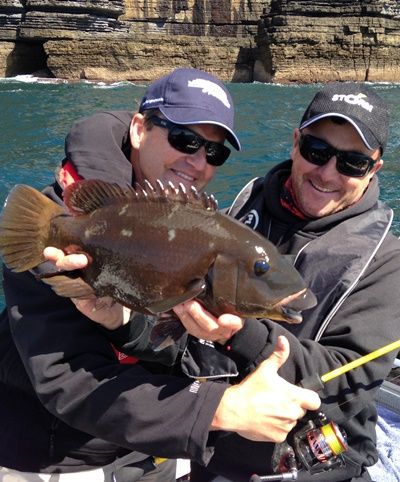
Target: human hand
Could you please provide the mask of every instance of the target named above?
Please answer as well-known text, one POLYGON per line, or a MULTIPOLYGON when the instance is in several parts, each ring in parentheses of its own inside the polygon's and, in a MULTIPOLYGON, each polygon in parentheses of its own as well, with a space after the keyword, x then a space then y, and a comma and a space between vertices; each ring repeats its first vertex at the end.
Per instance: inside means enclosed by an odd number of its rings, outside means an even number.
POLYGON ((93 321, 101 325, 109 330, 113 330, 118 328, 124 324, 129 322, 131 314, 131 310, 109 297, 95 297, 86 299, 70 298, 80 312, 93 321))
POLYGON ((302 418, 308 410, 315 410, 319 408, 321 402, 317 393, 289 383, 277 374, 278 369, 286 362, 290 351, 288 339, 280 335, 278 342, 272 355, 266 360, 251 374, 239 384, 228 388, 225 392, 218 407, 211 425, 211 430, 220 430, 233 431, 250 440, 279 443, 284 441, 287 435, 296 424, 298 419, 302 418))
MULTIPOLYGON (((70 298, 80 312, 93 321, 98 323, 110 330, 116 329, 129 321, 131 310, 116 302, 111 297, 97 297, 93 296, 89 298, 70 298)), ((52 247, 46 247, 43 252, 45 258, 56 266, 59 271, 72 271, 77 269, 81 269, 86 267, 88 263, 88 258, 83 254, 73 254, 67 255, 60 249, 52 247)))
POLYGON ((189 300, 173 308, 174 311, 185 327, 188 333, 198 338, 223 343, 229 339, 238 331, 243 328, 244 320, 238 316, 229 314, 223 314, 217 318, 211 314, 196 300, 189 300))
POLYGON ((71 271, 77 269, 81 269, 86 267, 88 263, 88 258, 83 254, 71 254, 67 255, 60 249, 53 247, 46 247, 43 252, 43 254, 47 261, 49 261, 53 263, 59 271, 71 271))

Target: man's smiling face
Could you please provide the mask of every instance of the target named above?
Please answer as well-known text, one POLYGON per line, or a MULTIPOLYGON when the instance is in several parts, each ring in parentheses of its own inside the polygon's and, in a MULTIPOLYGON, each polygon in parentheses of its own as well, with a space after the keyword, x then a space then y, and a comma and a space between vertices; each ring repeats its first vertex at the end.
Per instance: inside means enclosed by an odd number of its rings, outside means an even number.
MULTIPOLYGON (((131 130, 132 154, 131 159, 135 172, 136 180, 141 184, 145 178, 154 184, 157 179, 166 184, 170 181, 177 187, 181 182, 187 189, 193 185, 199 190, 203 189, 215 174, 215 167, 207 163, 204 145, 195 154, 185 154, 173 148, 168 141, 168 130, 157 126, 145 127, 143 114, 136 114, 133 119, 131 130)), ((225 130, 221 127, 210 124, 189 125, 190 129, 208 140, 223 143, 225 138, 225 130)))
POLYGON ((357 152, 366 154, 377 161, 371 171, 363 178, 350 177, 339 173, 336 168, 336 157, 334 156, 323 166, 314 165, 302 157, 299 150, 300 130, 295 128, 294 139, 291 155, 293 162, 291 177, 296 206, 309 218, 318 218, 329 215, 342 210, 357 202, 362 196, 374 174, 379 170, 383 163, 380 159, 380 150, 378 149, 372 151, 367 148, 356 130, 349 122, 338 124, 327 118, 316 122, 303 130, 301 134, 308 134, 323 140, 339 150, 357 152))

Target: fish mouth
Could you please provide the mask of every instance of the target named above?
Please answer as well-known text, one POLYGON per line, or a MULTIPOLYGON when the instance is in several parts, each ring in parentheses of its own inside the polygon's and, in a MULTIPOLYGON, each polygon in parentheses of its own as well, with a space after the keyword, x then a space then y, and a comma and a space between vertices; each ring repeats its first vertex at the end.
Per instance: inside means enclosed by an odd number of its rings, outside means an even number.
POLYGON ((284 321, 295 324, 301 323, 303 319, 301 312, 304 310, 314 307, 317 303, 317 299, 312 291, 306 288, 285 298, 278 303, 275 307, 281 314, 284 321))

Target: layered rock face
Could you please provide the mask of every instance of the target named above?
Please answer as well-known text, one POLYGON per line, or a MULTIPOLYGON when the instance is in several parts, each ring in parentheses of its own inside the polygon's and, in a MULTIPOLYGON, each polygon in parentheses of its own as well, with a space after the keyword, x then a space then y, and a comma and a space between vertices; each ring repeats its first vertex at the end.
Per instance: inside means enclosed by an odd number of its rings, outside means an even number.
POLYGON ((70 79, 137 80, 151 80, 179 65, 203 68, 220 76, 224 80, 251 81, 257 23, 262 13, 261 5, 258 1, 226 0, 102 0, 98 1, 72 0, 7 0, 0 3, 0 75, 14 75, 23 72, 23 61, 29 58, 21 50, 21 46, 42 48, 41 62, 36 69, 48 68, 53 76, 70 79))
POLYGON ((384 1, 378 0, 342 1, 307 1, 273 0, 270 12, 263 16, 259 24, 258 43, 262 57, 259 61, 260 66, 264 69, 265 81, 280 82, 323 82, 336 80, 341 81, 400 81, 400 2, 396 0, 384 1))
POLYGON ((273 0, 6 0, 0 0, 0 76, 9 76, 23 73, 38 73, 69 79, 150 81, 178 66, 190 66, 204 69, 227 81, 247 82, 255 80, 263 82, 312 82, 334 80, 400 81, 400 3, 396 0, 321 1, 273 0))

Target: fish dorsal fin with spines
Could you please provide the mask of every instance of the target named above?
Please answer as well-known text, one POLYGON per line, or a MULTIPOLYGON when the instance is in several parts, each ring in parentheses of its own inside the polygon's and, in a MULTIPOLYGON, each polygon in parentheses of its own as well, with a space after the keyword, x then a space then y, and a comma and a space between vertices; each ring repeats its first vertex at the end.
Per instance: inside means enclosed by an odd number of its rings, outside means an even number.
POLYGON ((170 182, 166 187, 159 179, 154 186, 146 180, 143 186, 137 184, 133 187, 129 185, 124 186, 99 180, 82 180, 74 183, 66 188, 63 195, 65 204, 69 212, 74 215, 88 214, 99 208, 111 205, 117 202, 125 201, 132 202, 145 200, 149 202, 178 202, 184 204, 191 204, 198 205, 207 210, 211 210, 215 211, 218 207, 217 202, 213 195, 208 195, 205 193, 199 193, 193 185, 188 191, 182 183, 177 187, 170 182))
POLYGON ((63 195, 64 203, 71 214, 75 215, 88 214, 99 208, 114 204, 119 200, 133 199, 137 194, 131 186, 127 185, 123 187, 115 183, 110 183, 99 180, 82 180, 74 183, 65 189, 63 195))

